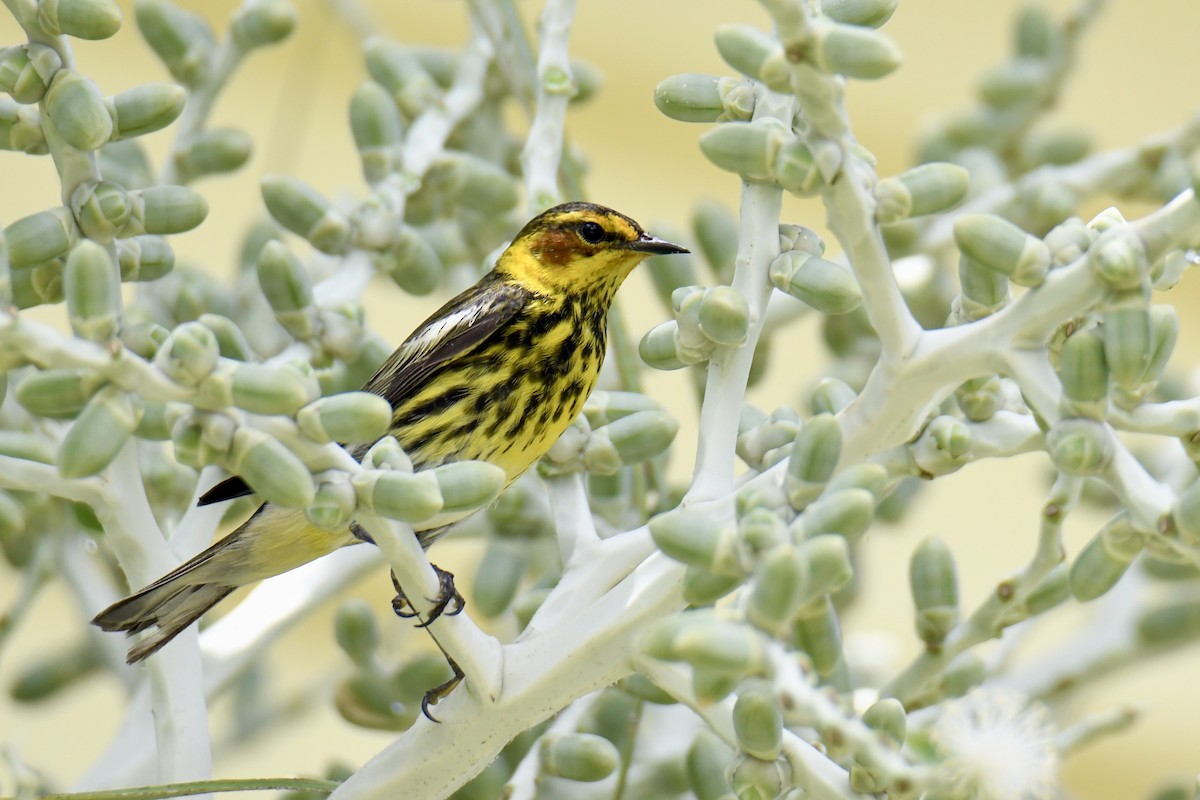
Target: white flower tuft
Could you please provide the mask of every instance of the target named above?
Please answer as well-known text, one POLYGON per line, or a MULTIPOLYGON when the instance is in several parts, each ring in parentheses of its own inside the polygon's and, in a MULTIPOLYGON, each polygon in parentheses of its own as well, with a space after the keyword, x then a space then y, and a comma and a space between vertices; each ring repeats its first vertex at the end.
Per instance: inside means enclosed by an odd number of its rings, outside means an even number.
POLYGON ((931 730, 932 743, 944 757, 942 765, 951 796, 984 800, 1040 800, 1057 796, 1058 753, 1054 741, 1054 726, 1048 709, 1013 688, 984 686, 961 698, 946 703, 931 730))

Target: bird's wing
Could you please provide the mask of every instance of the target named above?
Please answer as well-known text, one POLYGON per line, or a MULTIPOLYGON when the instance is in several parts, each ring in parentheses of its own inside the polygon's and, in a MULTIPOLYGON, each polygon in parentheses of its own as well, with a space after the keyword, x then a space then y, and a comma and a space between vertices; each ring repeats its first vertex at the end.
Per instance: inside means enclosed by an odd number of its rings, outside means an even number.
POLYGON ((520 287, 496 281, 481 292, 473 290, 454 298, 422 324, 388 359, 362 389, 384 397, 394 408, 412 392, 424 385, 437 370, 473 351, 504 326, 526 303, 530 292, 520 287))
MULTIPOLYGON (((528 299, 528 291, 520 287, 497 281, 479 291, 479 285, 451 300, 428 319, 402 343, 364 386, 363 390, 384 397, 394 407, 412 391, 420 387, 440 368, 471 352, 488 339, 517 313, 528 299)), ((199 498, 197 505, 202 506, 250 495, 253 491, 240 476, 233 476, 215 485, 199 498)))

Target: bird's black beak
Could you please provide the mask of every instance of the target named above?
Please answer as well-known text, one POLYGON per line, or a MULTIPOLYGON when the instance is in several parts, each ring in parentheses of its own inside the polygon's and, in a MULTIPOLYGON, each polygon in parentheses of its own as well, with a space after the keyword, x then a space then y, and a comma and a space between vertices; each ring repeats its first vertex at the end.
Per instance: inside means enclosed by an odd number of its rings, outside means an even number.
POLYGON ((653 255, 661 255, 691 252, 685 248, 662 239, 644 233, 636 240, 628 243, 627 247, 632 250, 653 255))

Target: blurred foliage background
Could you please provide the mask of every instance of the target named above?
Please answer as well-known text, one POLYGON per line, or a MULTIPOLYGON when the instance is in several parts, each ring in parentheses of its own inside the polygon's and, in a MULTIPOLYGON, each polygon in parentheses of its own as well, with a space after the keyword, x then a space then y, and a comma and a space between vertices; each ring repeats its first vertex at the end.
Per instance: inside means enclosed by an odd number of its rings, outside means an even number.
MULTIPOLYGON (((605 75, 600 94, 568 115, 567 133, 586 158, 588 198, 621 209, 661 236, 686 228, 695 199, 710 196, 736 209, 740 185, 703 159, 695 140, 703 129, 668 120, 655 110, 651 97, 657 81, 680 72, 729 73, 712 44, 712 30, 725 21, 766 25, 766 14, 755 3, 726 0, 610 0, 578 4, 571 54, 595 64, 605 75)), ((197 183, 213 210, 200 229, 171 239, 181 261, 198 264, 218 275, 232 274, 243 232, 263 213, 257 179, 266 173, 294 174, 328 196, 360 195, 364 189, 347 120, 347 99, 366 75, 355 36, 330 0, 297 0, 300 23, 290 41, 255 54, 220 100, 212 125, 235 123, 255 138, 256 154, 242 172, 197 183)), ((869 535, 863 601, 848 621, 848 632, 891 631, 897 665, 913 655, 906 565, 914 543, 929 533, 944 537, 958 557, 964 607, 971 608, 1031 550, 1048 471, 1045 457, 1037 454, 1001 462, 981 462, 928 487, 900 527, 876 526, 869 535)), ((1077 68, 1049 121, 1090 132, 1097 150, 1131 145, 1151 133, 1179 124, 1200 109, 1200 81, 1195 79, 1195 41, 1200 29, 1200 2, 1113 0, 1084 41, 1077 68)), ((881 82, 853 84, 847 96, 856 135, 878 157, 880 175, 894 174, 910 164, 919 132, 932 120, 968 106, 981 72, 1007 55, 1019 0, 959 3, 903 0, 886 30, 905 52, 904 67, 881 82)), ((392 736, 354 728, 335 713, 327 697, 347 664, 332 641, 333 603, 272 649, 273 681, 259 688, 296 718, 273 734, 230 748, 235 701, 226 696, 211 708, 218 777, 316 774, 336 760, 357 766, 392 736)), ((1200 700, 1195 684, 1200 646, 1196 645, 1109 677, 1072 701, 1080 713, 1126 703, 1143 704, 1145 717, 1127 734, 1104 739, 1067 763, 1066 789, 1082 797, 1143 797, 1166 777, 1185 779, 1200 768, 1195 739, 1200 700)), ((120 720, 124 699, 116 682, 97 676, 34 706, 14 703, 7 690, 37 654, 76 640, 79 620, 96 610, 75 608, 66 592, 50 589, 0 654, 0 742, 15 742, 24 760, 64 781, 79 777, 107 745, 120 720)), ((458 48, 467 34, 464 5, 443 0, 379 1, 363 5, 380 33, 401 42, 458 48)), ((149 80, 170 80, 138 33, 126 6, 126 24, 111 41, 73 43, 79 68, 110 94, 149 80)), ((0 223, 60 203, 51 160, 4 152, 0 154, 0 223)), ((796 398, 826 358, 814 325, 804 325, 793 348, 776 348, 771 379, 753 390, 751 399, 766 409, 796 398)), ((398 343, 440 301, 410 298, 383 280, 366 298, 368 323, 391 342, 398 343)), ((678 478, 688 476, 695 439, 694 402, 681 374, 652 375, 647 390, 682 419, 674 466, 678 478)), ((1200 347, 1200 281, 1193 273, 1171 295, 1183 325, 1172 369, 1193 372, 1200 347)), ((646 279, 636 275, 621 295, 636 336, 662 319, 646 279)), ((480 554, 452 539, 437 547, 437 561, 466 577, 480 554)), ((1103 512, 1081 509, 1067 523, 1068 545, 1074 553, 1105 519, 1103 512)), ((785 220, 825 231, 819 201, 786 198, 785 220)), ((383 610, 391 591, 382 568, 355 590, 383 610)), ((237 3, 232 0, 180 2, 220 26, 237 3)), ((0 609, 8 606, 17 588, 7 565, 0 564, 0 609)), ((0 44, 25 40, 7 14, 0 14, 0 44)), ((143 140, 160 160, 172 134, 170 128, 143 140)), ((397 632, 390 646, 426 646, 424 638, 397 632)), ((1068 629, 1079 609, 1066 609, 1049 628, 1068 629)), ((533 21, 541 6, 527 1, 520 8, 533 21)), ((50 320, 62 307, 29 312, 50 320)), ((1131 220, 1144 210, 1125 205, 1122 210, 1131 220)))

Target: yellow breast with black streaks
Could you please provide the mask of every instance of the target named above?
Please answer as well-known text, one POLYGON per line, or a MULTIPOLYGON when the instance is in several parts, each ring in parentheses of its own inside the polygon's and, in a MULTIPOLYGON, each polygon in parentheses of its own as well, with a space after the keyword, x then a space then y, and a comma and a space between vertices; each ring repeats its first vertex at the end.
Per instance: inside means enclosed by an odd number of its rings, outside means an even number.
POLYGON ((555 298, 535 295, 523 313, 477 352, 448 368, 438 379, 398 404, 394 416, 396 438, 418 468, 434 466, 450 461, 472 459, 488 461, 504 468, 510 482, 536 463, 578 414, 595 384, 604 355, 607 303, 592 303, 583 298, 555 298))

